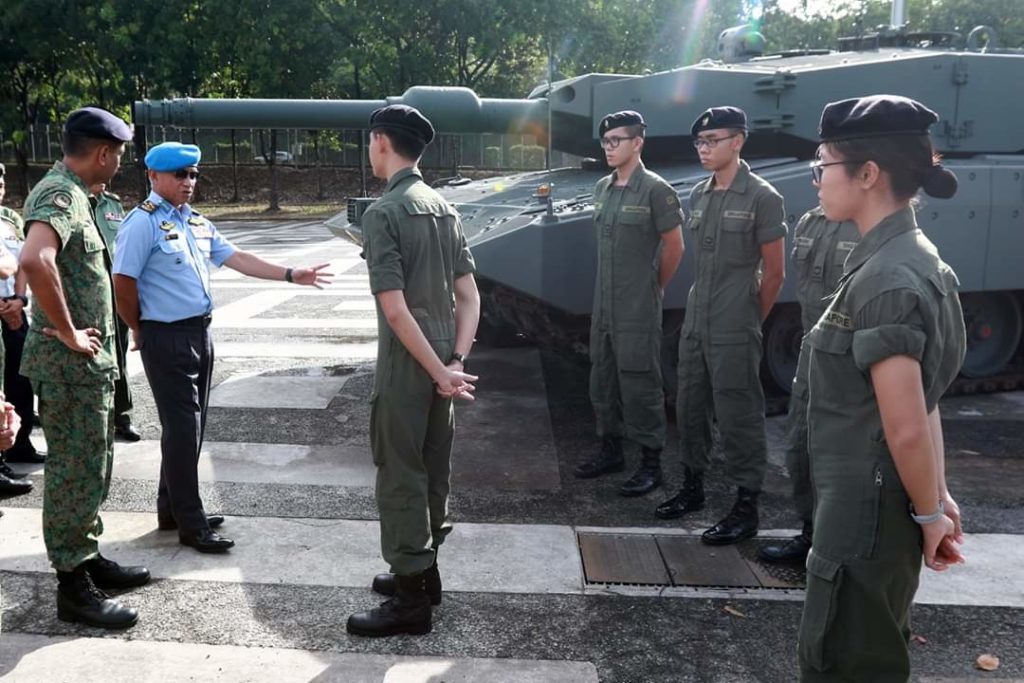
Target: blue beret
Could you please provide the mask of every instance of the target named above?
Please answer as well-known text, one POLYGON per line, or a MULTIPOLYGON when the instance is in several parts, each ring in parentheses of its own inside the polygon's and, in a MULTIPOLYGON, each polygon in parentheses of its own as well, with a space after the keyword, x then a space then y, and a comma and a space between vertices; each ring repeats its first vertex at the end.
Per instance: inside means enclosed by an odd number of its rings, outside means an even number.
POLYGON ((646 124, 641 114, 635 111, 629 110, 625 110, 605 116, 599 124, 599 136, 603 136, 608 131, 619 127, 630 126, 641 126, 646 128, 646 124))
POLYGON ((176 142, 165 142, 152 147, 145 156, 145 164, 149 170, 163 172, 175 171, 192 166, 198 166, 201 158, 201 151, 198 146, 176 142))
POLYGON ((131 126, 117 116, 106 110, 94 107, 85 107, 74 111, 70 114, 65 122, 64 129, 65 134, 75 135, 86 138, 111 140, 119 142, 127 142, 132 140, 133 135, 131 126))
POLYGON ((378 109, 371 113, 369 124, 369 129, 390 128, 404 131, 418 138, 428 145, 433 140, 435 132, 431 122, 416 109, 406 105, 390 105, 378 109))
POLYGON ((828 142, 858 138, 904 135, 926 135, 930 126, 940 118, 936 113, 913 99, 894 95, 876 95, 867 97, 847 99, 827 104, 822 113, 819 129, 819 135, 822 142, 828 142))
POLYGON ((702 131, 727 128, 747 130, 747 118, 744 110, 731 106, 707 108, 691 125, 691 135, 695 136, 702 131))

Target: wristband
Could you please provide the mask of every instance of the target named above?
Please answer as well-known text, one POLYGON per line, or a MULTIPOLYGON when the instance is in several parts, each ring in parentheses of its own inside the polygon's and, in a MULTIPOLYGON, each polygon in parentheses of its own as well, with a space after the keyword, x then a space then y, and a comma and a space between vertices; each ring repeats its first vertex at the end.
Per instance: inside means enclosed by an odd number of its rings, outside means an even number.
POLYGON ((456 361, 460 362, 465 369, 466 361, 466 357, 462 354, 457 352, 453 352, 449 361, 449 363, 456 361))
POLYGON ((920 525, 927 525, 939 521, 945 514, 944 503, 940 498, 938 508, 935 512, 927 515, 917 515, 912 504, 909 505, 910 514, 914 522, 920 525))
POLYGON ((294 283, 293 276, 293 268, 286 268, 284 278, 286 282, 290 283, 294 283))

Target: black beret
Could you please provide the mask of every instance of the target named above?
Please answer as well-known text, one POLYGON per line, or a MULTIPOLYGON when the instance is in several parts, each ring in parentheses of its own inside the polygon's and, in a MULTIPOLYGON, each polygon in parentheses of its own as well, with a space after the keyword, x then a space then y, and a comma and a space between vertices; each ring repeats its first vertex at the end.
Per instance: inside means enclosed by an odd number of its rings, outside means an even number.
POLYGON ((747 130, 747 120, 745 112, 737 107, 725 106, 707 109, 695 120, 691 127, 691 135, 695 137, 698 133, 708 130, 728 128, 747 130))
POLYGON ((369 122, 370 130, 381 128, 391 128, 401 130, 411 134, 428 144, 433 140, 435 133, 432 123, 415 108, 407 105, 389 105, 376 110, 371 114, 369 122))
POLYGON ((641 114, 635 111, 629 110, 625 110, 604 116, 599 125, 599 136, 603 137, 605 133, 609 130, 625 126, 641 126, 646 128, 646 124, 641 114))
POLYGON ((919 102, 905 97, 893 95, 875 95, 866 97, 846 99, 826 105, 821 116, 819 134, 822 143, 857 138, 904 135, 927 135, 929 127, 939 119, 937 114, 919 102))
POLYGON ((108 111, 94 107, 85 107, 74 111, 68 117, 64 126, 65 133, 87 138, 111 140, 121 142, 127 142, 132 140, 132 127, 120 118, 108 111))

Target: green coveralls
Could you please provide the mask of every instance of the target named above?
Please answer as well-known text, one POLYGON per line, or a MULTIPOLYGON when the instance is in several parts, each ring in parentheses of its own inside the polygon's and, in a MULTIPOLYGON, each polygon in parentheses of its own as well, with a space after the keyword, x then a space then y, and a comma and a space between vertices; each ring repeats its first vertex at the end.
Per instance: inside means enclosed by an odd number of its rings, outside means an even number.
POLYGON ((783 238, 787 231, 782 196, 768 183, 752 172, 743 160, 730 188, 715 191, 713 176, 697 184, 690 193, 690 215, 683 238, 695 255, 695 280, 688 297, 679 348, 677 422, 681 435, 681 451, 684 464, 697 472, 706 471, 712 446, 711 421, 716 419, 726 460, 726 474, 732 484, 754 491, 761 490, 767 457, 763 391, 758 374, 762 351, 759 294, 759 270, 762 259, 760 246, 783 238))
POLYGON ((838 290, 828 309, 804 340, 809 347, 809 438, 812 477, 816 500, 813 546, 807 560, 807 591, 799 639, 799 658, 802 681, 908 681, 910 670, 907 643, 910 634, 909 611, 918 583, 921 561, 921 530, 908 513, 909 502, 887 445, 869 368, 894 355, 907 355, 920 362, 925 402, 929 414, 959 371, 967 345, 955 274, 940 258, 934 246, 917 227, 912 209, 907 208, 890 215, 864 236, 848 257, 838 290))
MULTIPOLYGON (((849 222, 839 223, 826 219, 819 207, 804 214, 795 227, 792 255, 798 279, 797 296, 801 309, 802 328, 805 334, 810 331, 826 309, 829 295, 834 292, 842 274, 844 261, 860 238, 856 225, 849 222)), ((792 482, 795 507, 804 525, 812 524, 813 506, 813 493, 810 475, 807 442, 807 360, 810 347, 801 343, 797 369, 792 386, 787 419, 787 441, 786 464, 792 482)))
MULTIPOLYGON (((126 367, 129 341, 129 332, 127 326, 116 313, 115 305, 115 325, 116 347, 119 377, 115 382, 114 399, 114 414, 115 426, 119 423, 130 423, 130 419, 133 403, 126 367)), ((119 196, 109 192, 103 192, 96 200, 94 211, 95 220, 109 252, 112 262, 115 252, 116 236, 125 212, 119 196)))
POLYGON ((625 186, 615 187, 616 172, 599 180, 594 191, 594 218, 598 248, 598 264, 590 334, 590 355, 591 359, 590 394, 596 418, 598 436, 625 437, 649 449, 660 451, 664 446, 666 423, 660 357, 662 310, 662 293, 659 284, 659 251, 662 234, 682 224, 683 216, 676 191, 657 174, 647 171, 641 163, 634 171, 625 186))
MULTIPOLYGON (((454 432, 453 400, 439 396, 430 376, 406 349, 386 321, 378 301, 378 353, 375 382, 371 402, 370 438, 374 462, 377 467, 376 494, 380 517, 382 556, 396 575, 418 574, 433 565, 436 550, 452 528, 448 513, 450 464, 454 432)), ((375 295, 388 290, 403 290, 408 308, 442 363, 450 360, 456 339, 454 281, 476 270, 456 211, 438 194, 425 184, 418 169, 408 168, 393 174, 382 196, 362 216, 364 255, 368 265, 371 290, 375 295)))
POLYGON ((49 558, 56 571, 69 571, 97 554, 102 525, 98 510, 109 489, 112 461, 113 429, 113 383, 118 375, 113 318, 113 301, 109 256, 91 210, 88 187, 62 163, 57 161, 27 197, 24 210, 26 226, 35 221, 49 223, 61 241, 56 261, 66 304, 75 328, 98 328, 103 341, 99 352, 93 357, 73 352, 55 337, 44 336, 42 329, 53 326, 37 302, 32 308, 32 321, 25 345, 20 373, 31 379, 39 397, 39 409, 48 444, 43 509, 43 535, 49 558))

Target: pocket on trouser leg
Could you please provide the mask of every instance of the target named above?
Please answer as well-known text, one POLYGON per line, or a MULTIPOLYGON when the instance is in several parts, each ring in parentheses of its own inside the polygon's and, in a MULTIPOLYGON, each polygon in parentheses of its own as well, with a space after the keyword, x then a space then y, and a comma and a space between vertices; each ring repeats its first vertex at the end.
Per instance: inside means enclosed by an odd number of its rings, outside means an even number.
POLYGON ((750 348, 753 339, 745 333, 713 335, 710 346, 710 368, 712 380, 712 384, 716 390, 739 390, 748 389, 756 378, 752 378, 750 348))
POLYGON ((370 418, 369 422, 370 444, 373 464, 379 468, 383 463, 383 444, 378 435, 378 424, 379 420, 378 415, 379 405, 378 396, 372 396, 371 401, 370 418))
POLYGON ((615 353, 619 372, 647 372, 651 370, 652 364, 661 360, 655 358, 655 353, 652 343, 652 334, 648 331, 624 331, 615 333, 615 353))
POLYGON ((798 656, 801 671, 824 672, 835 663, 836 648, 839 640, 834 628, 843 580, 843 566, 817 554, 812 550, 807 559, 807 587, 803 613, 799 629, 798 656))

